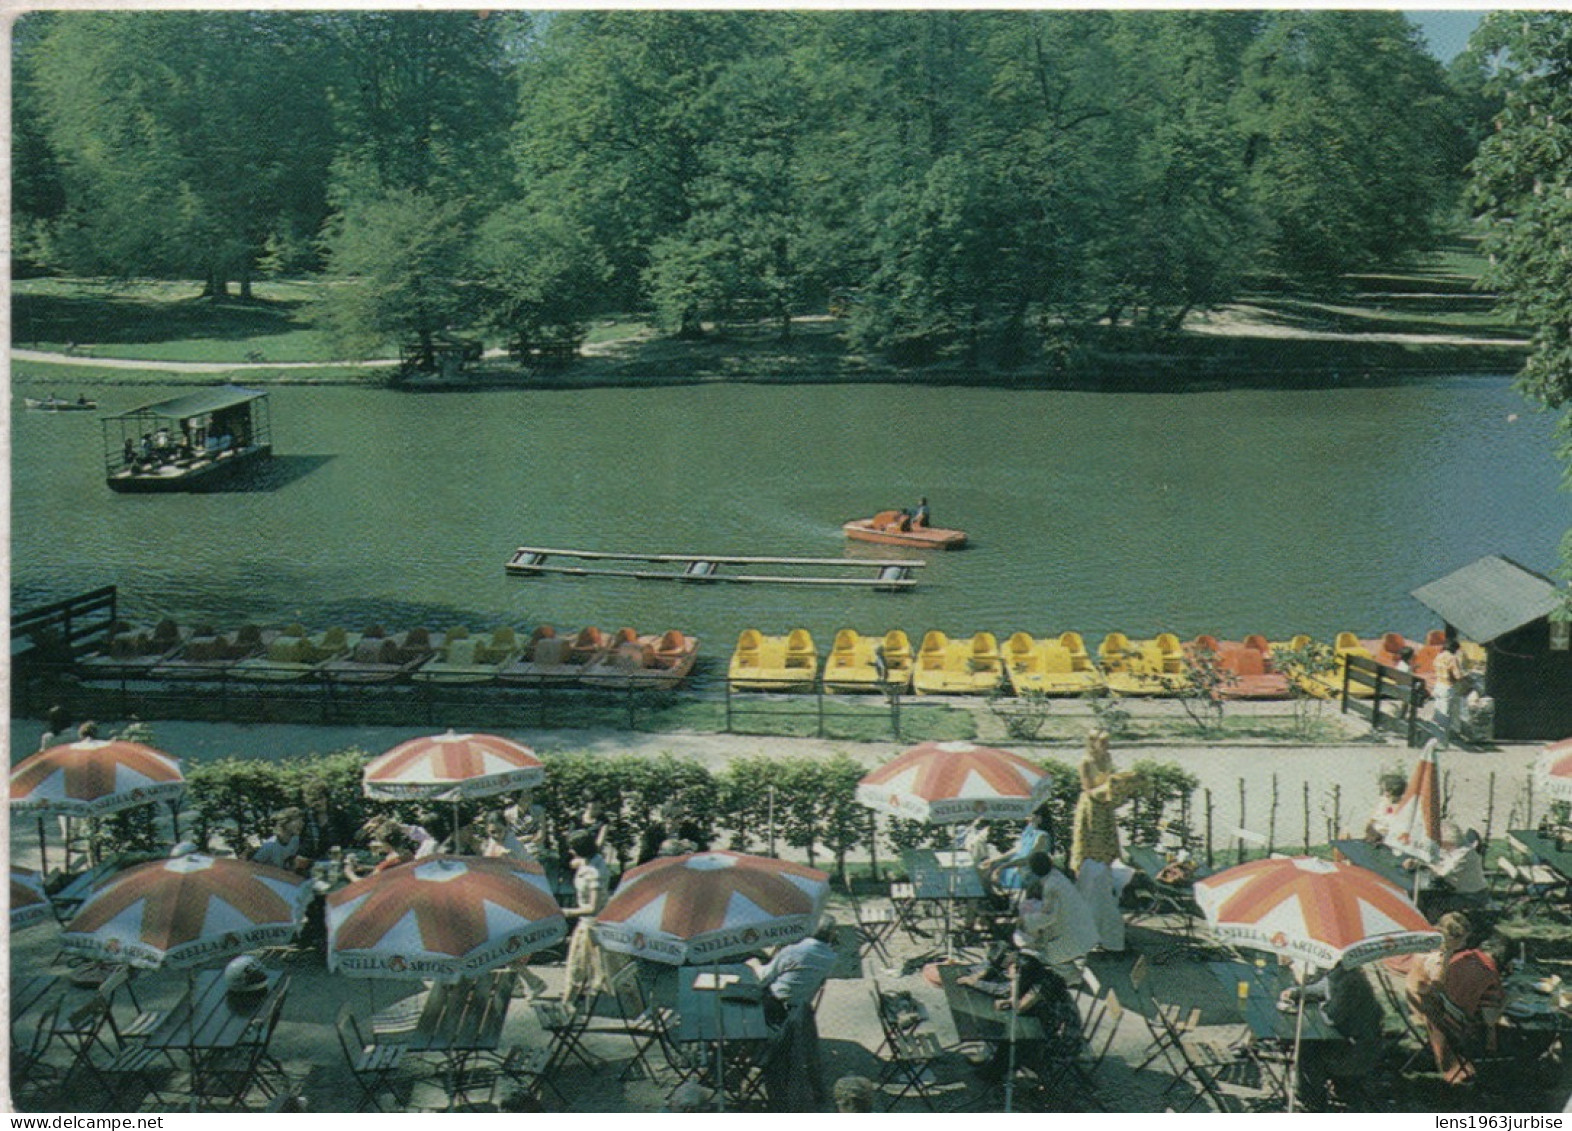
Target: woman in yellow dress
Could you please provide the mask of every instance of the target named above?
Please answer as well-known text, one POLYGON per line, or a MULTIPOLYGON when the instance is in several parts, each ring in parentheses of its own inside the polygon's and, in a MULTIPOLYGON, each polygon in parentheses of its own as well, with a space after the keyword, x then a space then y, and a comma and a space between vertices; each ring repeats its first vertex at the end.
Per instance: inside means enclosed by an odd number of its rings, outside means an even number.
POLYGON ((1118 906, 1119 888, 1112 867, 1121 854, 1115 810, 1139 788, 1138 774, 1114 771, 1107 732, 1100 729, 1088 733, 1086 753, 1079 766, 1081 793, 1075 808, 1070 868, 1075 875, 1078 889, 1091 907, 1103 948, 1115 952, 1124 950, 1124 923, 1118 906))

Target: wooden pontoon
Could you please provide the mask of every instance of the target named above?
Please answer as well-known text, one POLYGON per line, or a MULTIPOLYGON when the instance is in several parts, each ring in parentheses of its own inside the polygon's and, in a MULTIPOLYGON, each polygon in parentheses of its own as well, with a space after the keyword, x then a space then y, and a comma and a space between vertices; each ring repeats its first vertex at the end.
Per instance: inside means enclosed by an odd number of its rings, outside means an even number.
POLYGON ((917 584, 912 571, 926 564, 920 560, 774 557, 683 554, 645 555, 531 547, 519 547, 505 565, 507 572, 524 577, 547 574, 618 577, 645 580, 674 580, 694 583, 715 582, 757 583, 871 587, 880 590, 910 589, 917 584), (842 568, 875 570, 874 577, 846 577, 818 574, 800 575, 748 572, 759 567, 770 566, 810 569, 842 568), (659 567, 650 569, 574 565, 555 562, 554 557, 578 561, 644 563, 659 567), (732 572, 740 566, 744 572, 732 572))

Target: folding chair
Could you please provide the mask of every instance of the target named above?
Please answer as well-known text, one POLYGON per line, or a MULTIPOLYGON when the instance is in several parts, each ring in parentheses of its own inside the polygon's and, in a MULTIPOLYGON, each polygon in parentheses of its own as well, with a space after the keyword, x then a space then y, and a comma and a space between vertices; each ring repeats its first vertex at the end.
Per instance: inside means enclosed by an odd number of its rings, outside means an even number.
POLYGON ((9 1060, 12 1095, 19 1111, 32 1110, 23 1105, 25 1101, 36 1102, 45 1110, 55 1107, 49 1102, 56 1093, 56 1087, 64 1078, 60 1070, 46 1063, 44 1058, 54 1042, 58 1017, 63 1005, 57 1000, 39 1019, 31 1034, 31 1040, 25 1043, 18 1041, 13 1033, 9 1060))
POLYGON ((547 1071, 550 1066, 550 1048, 537 1048, 515 1047, 505 1053, 496 1070, 500 1079, 516 1087, 536 1103, 541 1102, 543 1090, 549 1087, 566 1106, 566 1099, 553 1081, 548 1078, 547 1071))
POLYGON ((144 1042, 139 1041, 125 1045, 100 1071, 108 1086, 110 1102, 107 1110, 142 1110, 150 1099, 156 1102, 155 1110, 167 1110, 171 1104, 160 1086, 165 1078, 173 1074, 175 1067, 168 1050, 151 1048, 144 1042))
POLYGON ((357 1023, 347 1004, 340 1007, 335 1022, 335 1030, 351 1073, 362 1092, 362 1101, 355 1111, 360 1112, 370 1107, 383 1111, 378 1097, 382 1086, 390 1083, 390 1078, 400 1067, 407 1050, 404 1045, 367 1042, 363 1039, 357 1023))
POLYGON ((639 968, 631 964, 622 968, 612 977, 610 987, 621 1021, 619 1032, 629 1037, 633 1045, 633 1058, 623 1070, 620 1078, 625 1079, 636 1069, 642 1069, 647 1079, 656 1080, 656 1072, 645 1053, 653 1044, 668 1063, 672 1063, 671 1040, 668 1031, 668 1010, 650 1002, 639 979, 639 968))
POLYGON ((61 1093, 80 1070, 84 1070, 93 1080, 107 1091, 113 1092, 112 1084, 102 1076, 100 1068, 94 1059, 94 1050, 101 1050, 111 1061, 117 1053, 120 1043, 108 998, 96 992, 89 1000, 63 1017, 57 1014, 51 1032, 69 1051, 71 1059, 60 1080, 61 1093))
POLYGON ((589 1025, 591 1014, 588 1002, 581 1000, 574 1005, 565 1007, 561 1002, 538 999, 531 1003, 541 1027, 550 1035, 546 1061, 540 1076, 543 1085, 551 1089, 566 1107, 568 1100, 556 1083, 556 1078, 566 1066, 570 1057, 576 1058, 587 1067, 594 1071, 602 1062, 583 1046, 583 1037, 589 1025))
POLYGON ((899 1084, 901 1089, 889 1099, 889 1108, 914 1091, 930 1111, 937 1111, 929 1089, 934 1081, 932 1066, 944 1053, 936 1034, 920 1027, 921 1021, 897 1012, 890 997, 883 992, 875 981, 871 990, 883 1037, 880 1049, 888 1051, 888 1059, 881 1070, 877 1085, 889 1097, 888 1085, 899 1084))
POLYGON ((1163 1100, 1188 1083, 1193 1089, 1186 1103, 1176 1111, 1189 1111, 1202 1102, 1218 1112, 1247 1110, 1243 1097, 1224 1088, 1224 1073, 1240 1063, 1240 1057, 1194 1040, 1193 1033, 1199 1019, 1199 1008, 1181 1019, 1179 1012, 1160 1009, 1158 1015, 1160 1023, 1167 1032, 1167 1045, 1173 1052, 1177 1070, 1162 1095, 1163 1100))
POLYGON ((855 929, 859 939, 859 956, 865 957, 869 954, 876 954, 887 966, 891 960, 886 941, 896 928, 900 920, 893 903, 886 905, 872 906, 865 904, 857 898, 851 881, 848 877, 845 887, 855 921, 855 929))

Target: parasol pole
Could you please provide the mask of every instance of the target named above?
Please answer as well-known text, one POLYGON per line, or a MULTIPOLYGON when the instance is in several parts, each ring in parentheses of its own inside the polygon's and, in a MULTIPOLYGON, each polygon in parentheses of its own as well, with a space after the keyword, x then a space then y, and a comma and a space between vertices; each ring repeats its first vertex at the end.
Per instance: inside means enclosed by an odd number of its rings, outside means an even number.
POLYGON ((1300 1061, 1305 1003, 1304 994, 1309 967, 1307 963, 1302 970, 1294 971, 1299 982, 1300 992, 1298 997, 1294 1040, 1287 1091, 1287 1113, 1293 1113, 1296 1108, 1298 1074, 1300 1061))
POLYGON ((1013 1104, 1017 1063, 1017 1023, 1019 1004, 1019 967, 1020 957, 1018 952, 1012 967, 1010 990, 1010 1007, 1008 1021, 1008 1048, 1007 1071, 1004 1094, 1004 1112, 1010 1114, 1013 1110, 1013 1104))
POLYGON ((36 818, 36 824, 40 855, 40 870, 47 877, 48 871, 47 844, 46 828, 44 816, 41 811, 36 818))

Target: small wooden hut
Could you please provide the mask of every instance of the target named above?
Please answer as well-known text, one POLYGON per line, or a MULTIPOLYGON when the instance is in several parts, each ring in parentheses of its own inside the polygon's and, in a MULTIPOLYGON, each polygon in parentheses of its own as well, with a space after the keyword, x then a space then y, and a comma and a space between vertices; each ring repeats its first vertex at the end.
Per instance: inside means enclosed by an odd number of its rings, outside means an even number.
POLYGON ((1551 579, 1502 556, 1490 555, 1413 591, 1411 595, 1442 618, 1448 631, 1484 645, 1488 656, 1482 693, 1495 700, 1495 737, 1504 740, 1534 741, 1562 739, 1572 734, 1572 624, 1550 616, 1567 602, 1568 594, 1551 579))

